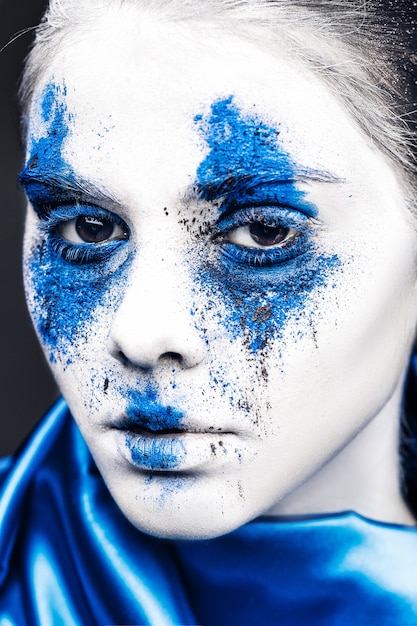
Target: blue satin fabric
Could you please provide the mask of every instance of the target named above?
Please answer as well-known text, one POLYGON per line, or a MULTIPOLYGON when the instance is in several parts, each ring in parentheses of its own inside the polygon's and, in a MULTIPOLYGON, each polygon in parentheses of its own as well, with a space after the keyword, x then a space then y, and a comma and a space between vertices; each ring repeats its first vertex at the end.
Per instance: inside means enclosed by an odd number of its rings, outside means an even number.
POLYGON ((253 626, 348 625, 404 626, 417 624, 417 530, 371 522, 351 513, 322 517, 289 520, 268 518, 258 519, 223 537, 207 541, 165 541, 146 536, 132 527, 114 504, 64 403, 60 401, 46 417, 13 460, 0 462, 0 626, 155 625, 253 626))

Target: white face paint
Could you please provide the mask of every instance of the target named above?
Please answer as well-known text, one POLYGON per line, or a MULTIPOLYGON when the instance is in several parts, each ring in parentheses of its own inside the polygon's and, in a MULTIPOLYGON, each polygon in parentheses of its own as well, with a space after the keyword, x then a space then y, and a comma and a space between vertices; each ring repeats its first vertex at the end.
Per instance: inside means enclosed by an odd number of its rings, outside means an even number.
MULTIPOLYGON (((200 34, 183 26, 147 24, 139 36, 122 15, 101 24, 85 39, 65 48, 38 87, 31 112, 28 158, 23 177, 31 203, 25 245, 26 285, 31 314, 53 371, 109 489, 124 514, 141 530, 164 536, 206 537, 224 533, 267 511, 312 476, 387 406, 400 387, 412 342, 416 315, 414 234, 407 222, 404 199, 395 173, 319 81, 303 69, 224 33, 202 45, 200 34)), ((391 411, 397 420, 398 402, 391 411)))

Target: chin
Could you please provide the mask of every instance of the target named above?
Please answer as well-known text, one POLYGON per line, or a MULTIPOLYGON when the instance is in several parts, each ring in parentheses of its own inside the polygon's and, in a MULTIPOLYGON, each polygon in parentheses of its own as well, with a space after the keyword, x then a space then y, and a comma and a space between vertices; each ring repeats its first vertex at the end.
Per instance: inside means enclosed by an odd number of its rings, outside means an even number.
POLYGON ((249 507, 243 499, 239 502, 229 494, 227 490, 216 490, 216 494, 208 488, 204 488, 195 478, 192 485, 184 486, 183 479, 180 486, 173 481, 160 492, 156 498, 154 494, 147 493, 143 490, 136 491, 137 498, 127 488, 112 494, 120 510, 130 523, 140 531, 153 536, 166 539, 193 540, 201 540, 214 538, 229 533, 263 513, 255 507, 249 507))
POLYGON ((177 516, 156 516, 148 520, 138 519, 134 516, 126 516, 133 525, 140 531, 158 538, 174 540, 203 540, 212 539, 229 533, 235 530, 249 520, 233 519, 224 520, 224 519, 211 520, 204 519, 198 511, 194 517, 184 516, 179 511, 177 516))

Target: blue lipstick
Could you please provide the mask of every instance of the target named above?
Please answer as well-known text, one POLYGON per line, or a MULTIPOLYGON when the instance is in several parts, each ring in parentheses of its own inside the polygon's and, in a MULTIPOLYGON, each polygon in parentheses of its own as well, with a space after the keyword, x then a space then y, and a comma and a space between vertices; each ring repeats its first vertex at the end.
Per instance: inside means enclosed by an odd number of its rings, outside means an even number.
POLYGON ((159 435, 153 436, 146 434, 128 433, 126 436, 126 444, 130 452, 131 458, 134 465, 146 470, 155 471, 171 471, 178 467, 185 456, 185 448, 182 442, 179 438, 168 435, 159 435))
POLYGON ((126 431, 126 445, 129 449, 131 461, 134 465, 147 470, 156 471, 167 471, 175 469, 185 457, 185 448, 183 443, 176 434, 185 432, 181 425, 184 414, 179 410, 171 406, 161 404, 157 398, 157 392, 149 384, 144 391, 133 390, 129 392, 129 401, 125 412, 125 416, 118 428, 126 431))

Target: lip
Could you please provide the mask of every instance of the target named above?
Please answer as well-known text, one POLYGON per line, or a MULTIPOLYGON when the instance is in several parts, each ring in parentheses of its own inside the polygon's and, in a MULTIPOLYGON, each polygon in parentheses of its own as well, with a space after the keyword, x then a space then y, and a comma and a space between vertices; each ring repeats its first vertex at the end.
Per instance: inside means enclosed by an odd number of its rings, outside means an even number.
POLYGON ((115 436, 117 449, 122 458, 135 468, 146 472, 177 473, 195 469, 208 463, 223 464, 227 461, 228 451, 232 452, 231 439, 237 433, 227 432, 215 432, 213 428, 185 419, 185 413, 172 405, 166 405, 159 402, 157 391, 150 386, 145 390, 128 392, 129 402, 122 416, 110 424, 115 436))
POLYGON ((173 471, 182 464, 185 454, 185 448, 180 438, 171 433, 167 433, 154 435, 137 432, 127 432, 125 441, 126 447, 130 454, 130 461, 137 467, 147 470, 156 471, 173 471))
POLYGON ((236 447, 236 442, 231 443, 236 437, 235 433, 228 432, 216 433, 204 430, 194 430, 156 431, 135 426, 133 429, 116 427, 115 432, 117 448, 122 458, 137 469, 145 472, 178 473, 193 471, 200 469, 209 463, 216 466, 222 466, 231 460, 230 454, 236 447))
POLYGON ((156 402, 154 398, 147 397, 142 394, 136 394, 133 402, 128 405, 126 413, 113 427, 122 434, 124 434, 124 444, 121 448, 123 456, 136 467, 153 471, 172 471, 179 464, 184 453, 184 448, 177 436, 178 433, 184 433, 184 429, 179 427, 184 414, 173 407, 156 402))

